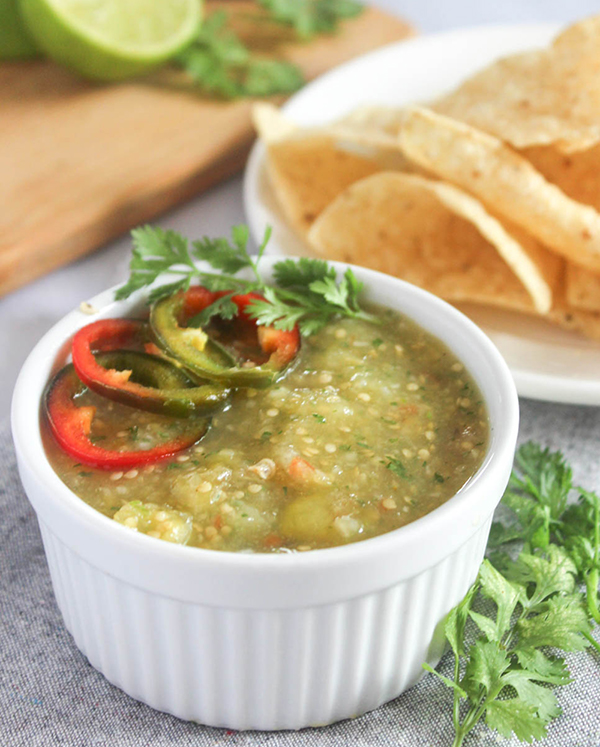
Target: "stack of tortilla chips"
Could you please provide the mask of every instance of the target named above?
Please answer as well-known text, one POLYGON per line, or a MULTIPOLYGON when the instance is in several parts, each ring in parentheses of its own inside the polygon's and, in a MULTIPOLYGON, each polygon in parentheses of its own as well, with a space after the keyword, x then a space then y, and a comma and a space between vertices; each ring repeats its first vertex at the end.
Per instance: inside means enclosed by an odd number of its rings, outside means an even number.
POLYGON ((401 277, 454 303, 475 302, 537 315, 600 340, 600 15, 575 24, 558 36, 550 47, 503 58, 472 77, 453 92, 428 106, 400 108, 365 107, 324 128, 305 129, 295 126, 268 104, 258 105, 255 112, 256 127, 267 145, 269 177, 284 216, 317 255, 362 265, 401 277))

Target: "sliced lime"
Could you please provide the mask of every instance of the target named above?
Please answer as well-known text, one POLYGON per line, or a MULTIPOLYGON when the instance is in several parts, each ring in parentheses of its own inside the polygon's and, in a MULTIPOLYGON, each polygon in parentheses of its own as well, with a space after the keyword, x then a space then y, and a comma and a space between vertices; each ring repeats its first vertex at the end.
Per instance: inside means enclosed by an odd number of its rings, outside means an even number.
POLYGON ((197 32, 201 17, 201 0, 20 0, 22 14, 29 31, 37 43, 50 57, 87 77, 98 80, 115 80, 137 75, 166 61, 189 43, 197 32))
POLYGON ((24 58, 34 56, 38 53, 37 48, 30 37, 25 28, 18 5, 18 0, 0 0, 0 60, 5 59, 9 59, 24 58))

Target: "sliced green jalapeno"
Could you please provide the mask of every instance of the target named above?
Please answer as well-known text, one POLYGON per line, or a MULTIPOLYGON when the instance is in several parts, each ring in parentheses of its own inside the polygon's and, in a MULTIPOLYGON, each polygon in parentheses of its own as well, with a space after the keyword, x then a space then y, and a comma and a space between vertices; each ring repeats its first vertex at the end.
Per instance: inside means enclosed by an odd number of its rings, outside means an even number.
POLYGON ((300 346, 300 336, 298 330, 284 331, 272 327, 260 326, 246 313, 246 307, 255 299, 263 299, 257 294, 232 295, 231 299, 238 308, 238 314, 232 321, 224 323, 232 344, 221 344, 209 330, 185 325, 187 321, 218 299, 231 292, 212 292, 202 287, 192 287, 187 292, 157 301, 151 308, 150 323, 153 333, 160 347, 177 360, 194 376, 234 387, 264 388, 275 382, 285 374, 285 370, 297 354, 300 346), (244 352, 253 350, 255 354, 244 356, 244 352))
POLYGON ((141 322, 119 319, 108 319, 95 322, 81 329, 74 337, 72 347, 73 364, 80 379, 92 390, 103 396, 118 402, 151 412, 178 417, 207 414, 222 406, 231 391, 220 384, 206 383, 198 386, 179 368, 165 358, 134 350, 122 349, 112 350, 113 346, 143 342, 147 325, 141 322), (99 348, 108 351, 94 354, 93 348, 99 348))

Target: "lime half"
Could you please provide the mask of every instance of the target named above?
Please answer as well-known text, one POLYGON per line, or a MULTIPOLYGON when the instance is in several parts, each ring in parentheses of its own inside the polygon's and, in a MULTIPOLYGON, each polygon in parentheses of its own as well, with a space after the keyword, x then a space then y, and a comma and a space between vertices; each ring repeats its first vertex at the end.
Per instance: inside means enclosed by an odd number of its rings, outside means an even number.
POLYGON ((28 29, 40 48, 55 60, 90 78, 98 80, 117 80, 140 74, 168 60, 192 40, 198 29, 201 17, 201 0, 20 0, 21 11, 28 29))
POLYGON ((30 57, 36 55, 38 52, 37 48, 26 31, 18 5, 18 0, 0 0, 0 60, 30 57))

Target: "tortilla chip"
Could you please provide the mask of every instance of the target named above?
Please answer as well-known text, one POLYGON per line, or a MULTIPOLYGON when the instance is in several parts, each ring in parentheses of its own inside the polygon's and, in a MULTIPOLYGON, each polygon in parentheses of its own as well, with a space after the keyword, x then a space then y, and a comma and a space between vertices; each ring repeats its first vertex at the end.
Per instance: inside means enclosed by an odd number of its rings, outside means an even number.
POLYGON ((404 115, 404 109, 382 106, 368 105, 359 107, 331 125, 334 130, 347 133, 349 137, 362 137, 365 141, 384 148, 398 148, 397 139, 404 115))
POLYGON ((291 139, 274 143, 268 147, 267 169, 276 195, 283 212, 289 223, 304 235, 315 220, 331 201, 347 187, 356 181, 382 170, 382 165, 374 158, 370 158, 342 149, 331 136, 315 134, 298 139, 291 139))
POLYGON ((600 15, 574 24, 560 34, 549 48, 521 53, 499 60, 467 80, 455 91, 435 102, 431 108, 439 113, 460 120, 500 138, 519 148, 535 145, 555 144, 566 153, 584 149, 600 141, 600 15))
POLYGON ((357 128, 330 126, 319 128, 301 128, 289 120, 275 107, 269 104, 258 104, 253 109, 254 122, 257 130, 267 146, 267 169, 276 195, 285 217, 302 234, 306 233, 316 218, 327 205, 351 183, 384 169, 404 170, 409 169, 410 165, 399 149, 397 140, 388 136, 386 140, 375 138, 357 128))
POLYGON ((252 116, 254 127, 261 139, 267 144, 275 143, 290 137, 297 133, 299 129, 298 125, 293 122, 284 115, 279 108, 269 103, 261 102, 255 104, 252 108, 252 116))
POLYGON ((589 270, 571 264, 567 266, 565 295, 567 304, 573 308, 591 311, 600 311, 600 274, 590 272, 589 270))
POLYGON ((426 109, 414 107, 408 111, 399 137, 400 145, 407 157, 426 169, 458 185, 478 197, 497 214, 520 226, 543 244, 575 263, 600 271, 600 214, 594 209, 571 199, 555 185, 550 183, 524 158, 496 138, 462 123, 426 109))
POLYGON ((453 186, 414 175, 384 172, 369 177, 349 187, 322 213, 311 229, 308 240, 316 252, 328 258, 359 264, 400 277, 451 301, 474 301, 518 310, 547 312, 552 302, 552 286, 557 281, 561 262, 529 239, 527 250, 476 200, 453 186))
POLYGON ((600 145, 583 151, 566 155, 553 146, 525 148, 520 151, 547 180, 555 184, 567 195, 577 201, 592 206, 600 213, 600 145))
MULTIPOLYGON (((554 146, 524 148, 521 152, 547 180, 555 184, 566 194, 573 199, 593 207, 600 213, 600 145, 587 150, 569 154, 562 153, 554 146)), ((571 307, 600 311, 600 275, 587 269, 569 263, 567 268, 566 283, 566 301, 571 307)))
POLYGON ((575 308, 569 304, 568 299, 559 292, 558 292, 552 309, 547 318, 551 321, 568 330, 579 333, 591 339, 600 341, 600 312, 575 308))

